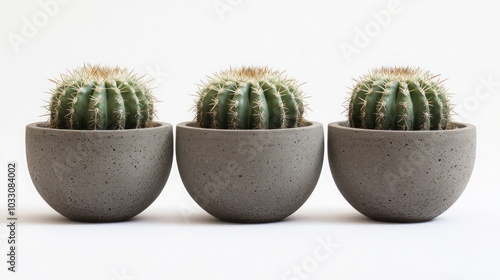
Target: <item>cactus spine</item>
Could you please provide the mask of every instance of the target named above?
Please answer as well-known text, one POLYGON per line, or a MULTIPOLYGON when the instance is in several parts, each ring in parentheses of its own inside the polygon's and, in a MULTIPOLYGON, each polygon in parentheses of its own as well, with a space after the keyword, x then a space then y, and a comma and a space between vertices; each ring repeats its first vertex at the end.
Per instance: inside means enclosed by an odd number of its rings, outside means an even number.
POLYGON ((452 127, 450 115, 452 110, 448 95, 437 75, 433 75, 428 72, 424 72, 419 69, 394 67, 396 68, 379 68, 360 78, 357 82, 348 101, 348 118, 350 127, 369 129, 398 130, 437 130, 448 129, 452 127))
POLYGON ((122 129, 143 128, 153 126, 154 106, 154 99, 149 88, 143 80, 130 71, 117 67, 106 67, 85 65, 80 68, 61 76, 61 80, 53 80, 57 87, 51 92, 51 98, 48 106, 50 118, 49 127, 54 128, 64 129, 91 130, 122 129))
POLYGON ((261 129, 290 128, 302 126, 304 122, 303 116, 305 105, 303 99, 303 94, 295 80, 285 77, 282 72, 275 71, 265 67, 243 67, 235 69, 231 69, 217 74, 213 77, 209 78, 208 82, 201 87, 198 93, 199 97, 196 107, 196 122, 199 127, 222 129, 261 129))

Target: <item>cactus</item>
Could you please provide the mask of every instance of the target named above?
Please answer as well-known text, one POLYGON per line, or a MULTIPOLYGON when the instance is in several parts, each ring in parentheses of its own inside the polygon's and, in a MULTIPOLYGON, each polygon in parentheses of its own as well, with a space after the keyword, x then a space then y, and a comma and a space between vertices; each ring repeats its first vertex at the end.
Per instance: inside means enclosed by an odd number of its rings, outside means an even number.
POLYGON ((378 68, 357 80, 356 84, 348 101, 348 118, 350 127, 369 129, 398 130, 440 130, 453 128, 450 116, 452 110, 447 92, 438 76, 420 70, 408 67, 404 68, 395 67, 393 68, 378 68))
POLYGON ((242 67, 235 69, 231 69, 217 74, 213 77, 209 78, 208 82, 201 87, 198 93, 199 97, 196 107, 196 122, 199 127, 221 129, 268 129, 290 128, 303 126, 305 122, 303 116, 306 106, 303 101, 304 95, 295 80, 287 78, 283 73, 264 67, 242 67))
POLYGON ((80 68, 61 76, 61 80, 51 80, 57 85, 51 92, 51 97, 48 107, 50 118, 49 127, 61 129, 94 130, 143 128, 153 126, 154 106, 154 99, 149 88, 141 77, 137 77, 133 72, 117 67, 108 67, 85 65, 80 68))

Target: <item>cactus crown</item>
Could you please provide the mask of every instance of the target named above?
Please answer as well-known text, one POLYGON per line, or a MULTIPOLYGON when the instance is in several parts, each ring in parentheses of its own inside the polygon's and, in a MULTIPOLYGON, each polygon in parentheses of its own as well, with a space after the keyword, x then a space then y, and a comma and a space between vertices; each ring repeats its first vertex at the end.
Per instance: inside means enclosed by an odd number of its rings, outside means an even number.
POLYGON ((452 128, 452 123, 450 115, 452 110, 448 94, 438 76, 421 70, 417 68, 403 67, 383 67, 374 70, 368 74, 361 77, 356 83, 348 100, 348 120, 351 127, 368 129, 399 130, 439 130, 452 128))
POLYGON ((305 124, 303 116, 305 107, 304 100, 304 95, 296 81, 288 78, 281 72, 265 67, 241 67, 234 69, 230 69, 216 74, 200 87, 198 94, 199 98, 196 104, 196 122, 199 127, 222 129, 266 129, 299 127, 305 124))
POLYGON ((83 129, 94 130, 143 128, 153 126, 154 108, 154 98, 149 87, 143 79, 125 68, 85 65, 84 66, 61 76, 61 80, 51 80, 57 85, 51 92, 51 98, 47 107, 50 115, 49 127, 63 129, 83 129))

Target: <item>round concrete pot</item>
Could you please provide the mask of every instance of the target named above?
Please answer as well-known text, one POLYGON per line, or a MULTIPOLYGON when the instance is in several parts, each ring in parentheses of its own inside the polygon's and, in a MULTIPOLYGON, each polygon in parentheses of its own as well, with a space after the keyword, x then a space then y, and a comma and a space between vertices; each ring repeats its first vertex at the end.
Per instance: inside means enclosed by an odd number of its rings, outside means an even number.
POLYGON ((27 160, 32 182, 43 199, 56 211, 72 220, 87 222, 112 222, 130 219, 144 210, 157 198, 166 183, 172 166, 173 146, 173 128, 171 124, 157 122, 155 127, 125 130, 72 130, 47 128, 45 123, 34 123, 26 126, 26 146, 27 160))
POLYGON ((320 123, 312 122, 301 128, 257 130, 235 130, 198 128, 192 121, 176 125, 176 158, 181 178, 187 190, 196 203, 211 215, 224 221, 246 223, 274 222, 284 219, 300 208, 308 198, 316 186, 321 171, 324 154, 324 138, 323 127, 320 123))
POLYGON ((421 222, 431 220, 444 212, 457 200, 464 190, 473 171, 476 149, 476 127, 469 124, 454 123, 456 129, 448 130, 424 131, 370 130, 346 127, 346 122, 335 122, 328 125, 328 157, 331 171, 335 182, 342 195, 357 210, 366 216, 375 220, 395 222, 421 222))

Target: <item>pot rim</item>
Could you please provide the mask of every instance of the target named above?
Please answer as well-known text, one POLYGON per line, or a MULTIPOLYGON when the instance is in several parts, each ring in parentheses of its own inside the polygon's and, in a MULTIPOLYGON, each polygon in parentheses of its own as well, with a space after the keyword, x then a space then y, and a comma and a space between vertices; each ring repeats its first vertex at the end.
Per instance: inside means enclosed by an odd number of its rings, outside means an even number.
POLYGON ((196 130, 206 132, 221 133, 225 133, 227 132, 232 133, 236 133, 236 132, 244 134, 245 133, 251 134, 252 133, 277 133, 281 132, 283 133, 288 132, 292 132, 302 130, 307 130, 319 128, 323 127, 322 123, 314 121, 306 121, 306 125, 301 127, 280 129, 222 129, 204 128, 195 126, 196 121, 186 121, 177 124, 176 127, 179 128, 191 130, 196 130))
POLYGON ((170 128, 173 126, 169 123, 165 122, 155 121, 154 123, 154 127, 145 128, 127 129, 103 130, 80 130, 70 129, 48 128, 48 122, 37 122, 31 123, 26 126, 26 129, 43 130, 51 131, 52 132, 69 133, 92 134, 97 133, 101 134, 112 133, 127 133, 140 131, 145 130, 158 130, 166 128, 170 128))
POLYGON ((468 123, 458 122, 452 122, 452 125, 456 128, 444 130, 381 130, 373 129, 353 128, 346 125, 348 121, 344 120, 342 121, 337 121, 328 123, 328 128, 342 130, 349 130, 355 132, 365 133, 388 134, 402 134, 400 133, 409 134, 421 134, 428 133, 426 134, 439 133, 455 133, 462 132, 465 130, 475 130, 476 126, 468 123))

